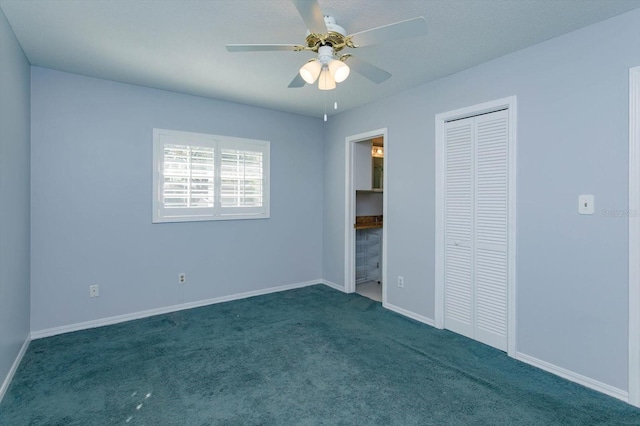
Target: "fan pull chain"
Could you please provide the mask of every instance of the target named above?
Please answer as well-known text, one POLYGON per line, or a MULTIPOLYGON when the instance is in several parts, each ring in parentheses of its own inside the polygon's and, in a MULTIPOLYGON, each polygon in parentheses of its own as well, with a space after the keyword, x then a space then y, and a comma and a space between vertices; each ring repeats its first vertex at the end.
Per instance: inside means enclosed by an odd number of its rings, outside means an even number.
MULTIPOLYGON (((327 122, 327 94, 325 90, 324 92, 324 111, 325 109, 324 118, 324 122, 327 122)), ((325 75, 325 81, 326 79, 326 73, 325 75)))
POLYGON ((338 88, 334 89, 334 110, 337 110, 338 106, 337 101, 337 89, 338 88))

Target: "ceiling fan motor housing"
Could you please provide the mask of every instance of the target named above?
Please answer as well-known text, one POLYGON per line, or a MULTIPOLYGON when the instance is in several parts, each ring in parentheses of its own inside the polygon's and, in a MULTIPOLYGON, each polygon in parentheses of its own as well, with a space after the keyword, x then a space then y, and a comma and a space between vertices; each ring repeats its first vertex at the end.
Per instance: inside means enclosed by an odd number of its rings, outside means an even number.
POLYGON ((306 44, 306 49, 319 53, 320 53, 319 49, 324 46, 331 46, 334 52, 338 52, 345 47, 355 47, 350 43, 350 38, 346 36, 346 31, 341 26, 337 25, 334 17, 326 15, 325 14, 324 19, 327 30, 327 34, 318 34, 307 31, 306 44))

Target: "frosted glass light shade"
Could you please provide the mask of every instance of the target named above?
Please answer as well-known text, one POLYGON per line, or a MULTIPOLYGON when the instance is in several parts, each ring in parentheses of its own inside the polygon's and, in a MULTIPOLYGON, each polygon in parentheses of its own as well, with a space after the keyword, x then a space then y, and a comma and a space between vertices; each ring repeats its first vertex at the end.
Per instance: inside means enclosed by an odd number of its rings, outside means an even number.
POLYGON ((327 68, 323 68, 318 79, 318 86, 319 90, 332 90, 336 88, 336 83, 333 77, 327 68))
POLYGON ((344 62, 333 59, 329 64, 329 70, 335 81, 335 82, 340 83, 344 81, 349 75, 350 69, 344 62))
POLYGON ((307 62, 304 66, 300 68, 299 72, 301 77, 305 80, 305 82, 309 84, 313 84, 321 73, 322 65, 318 60, 312 60, 314 61, 307 62))

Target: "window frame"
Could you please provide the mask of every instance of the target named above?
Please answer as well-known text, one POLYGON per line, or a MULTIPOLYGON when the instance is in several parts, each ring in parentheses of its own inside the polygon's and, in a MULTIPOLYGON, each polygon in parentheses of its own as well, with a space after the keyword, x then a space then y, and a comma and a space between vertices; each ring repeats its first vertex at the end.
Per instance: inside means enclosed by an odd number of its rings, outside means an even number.
POLYGON ((270 218, 270 142, 268 141, 172 130, 153 128, 153 158, 152 223, 160 223, 229 220, 258 219, 270 218), (164 149, 167 144, 185 145, 212 148, 214 160, 214 200, 213 207, 201 207, 165 208, 163 201, 164 149), (258 207, 223 207, 221 201, 222 178, 221 173, 222 149, 255 152, 262 152, 262 205, 258 207))

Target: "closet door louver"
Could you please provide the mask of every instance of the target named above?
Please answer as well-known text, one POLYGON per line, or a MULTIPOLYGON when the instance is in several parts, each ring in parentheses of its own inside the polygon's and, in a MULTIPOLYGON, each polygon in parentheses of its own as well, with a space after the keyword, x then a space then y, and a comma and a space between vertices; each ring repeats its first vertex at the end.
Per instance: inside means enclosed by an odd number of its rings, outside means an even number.
POLYGON ((445 302, 445 328, 503 350, 507 349, 507 298, 508 178, 508 133, 507 110, 445 123, 445 248, 444 258, 445 302))
POLYGON ((473 144, 473 118, 446 123, 445 131, 445 172, 446 176, 445 185, 445 328, 469 337, 473 337, 473 311, 472 228, 473 178, 472 174, 473 144))
POLYGON ((475 339, 482 342, 503 350, 507 350, 507 247, 508 229, 507 225, 508 211, 508 157, 507 110, 475 117, 476 140, 475 173, 475 227, 476 233, 475 274, 475 339))

